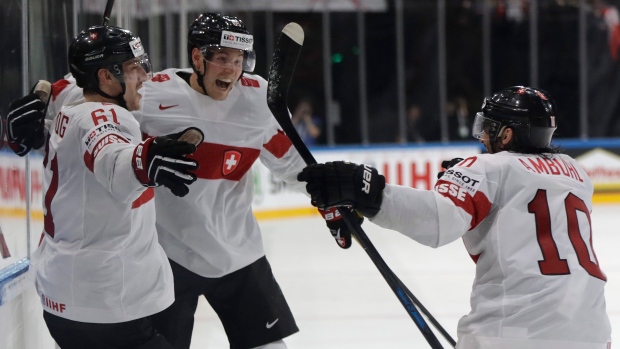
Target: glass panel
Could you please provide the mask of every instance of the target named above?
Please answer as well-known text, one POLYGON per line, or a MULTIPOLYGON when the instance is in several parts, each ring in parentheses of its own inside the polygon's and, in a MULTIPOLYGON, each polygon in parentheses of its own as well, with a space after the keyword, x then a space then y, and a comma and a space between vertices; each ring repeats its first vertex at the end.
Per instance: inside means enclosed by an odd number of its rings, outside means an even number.
POLYGON ((586 12, 586 29, 587 75, 587 101, 588 128, 590 137, 620 137, 620 105, 618 97, 620 93, 620 24, 618 20, 618 12, 620 1, 616 0, 594 1, 591 11, 586 12))
MULTIPOLYGON (((407 130, 407 141, 413 143, 420 143, 439 140, 441 135, 439 112, 439 62, 437 16, 438 10, 436 1, 432 0, 414 1, 404 1, 404 32, 406 87, 406 108, 407 130)), ((385 101, 395 108, 397 101, 385 101)), ((397 114, 395 110, 389 114, 397 114)), ((389 141, 395 141, 394 137, 389 141)), ((393 115, 395 121, 397 116, 393 115)), ((389 22, 393 22, 392 18, 389 22)))
MULTIPOLYGON (((28 258, 27 243, 26 187, 25 160, 14 155, 6 144, 0 151, 0 270, 5 268, 23 258, 28 258)), ((0 1, 0 13, 2 13, 2 22, 1 26, 6 34, 0 37, 0 43, 3 53, 0 57, 0 85, 0 114, 6 115, 11 101, 21 96, 23 88, 22 67, 22 7, 21 0, 0 1)))

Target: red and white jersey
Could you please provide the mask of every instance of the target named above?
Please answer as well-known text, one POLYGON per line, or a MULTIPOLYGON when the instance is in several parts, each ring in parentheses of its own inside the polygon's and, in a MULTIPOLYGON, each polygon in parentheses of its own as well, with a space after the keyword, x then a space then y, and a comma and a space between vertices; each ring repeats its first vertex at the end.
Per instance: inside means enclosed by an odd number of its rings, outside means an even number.
POLYGON ((135 177, 132 167, 133 150, 142 138, 138 123, 127 110, 114 104, 87 102, 65 105, 54 118, 44 160, 44 231, 44 237, 33 259, 36 275, 36 285, 45 310, 55 315, 75 321, 95 323, 119 323, 151 315, 163 310, 175 301, 172 272, 164 251, 158 243, 155 224, 154 190, 143 187, 135 177))
POLYGON ((46 129, 51 128, 52 121, 64 105, 70 104, 75 102, 84 100, 83 94, 83 90, 77 86, 75 78, 70 73, 52 84, 51 100, 49 102, 46 113, 46 129))
POLYGON ((476 273, 471 296, 471 312, 460 320, 458 328, 458 348, 493 348, 606 349, 611 335, 610 324, 606 313, 604 291, 606 277, 599 266, 592 244, 591 221, 593 185, 583 169, 568 155, 539 156, 502 152, 494 154, 484 154, 466 159, 444 173, 432 192, 387 184, 380 212, 371 220, 383 227, 396 230, 423 244, 434 247, 444 245, 462 237, 468 251, 476 263, 476 273))
POLYGON ((198 180, 190 186, 189 194, 182 198, 175 196, 166 188, 156 188, 157 228, 160 241, 169 258, 195 273, 205 277, 220 277, 245 267, 264 255, 262 239, 258 224, 252 212, 253 188, 252 164, 258 159, 276 176, 292 187, 305 193, 304 184, 297 181, 296 177, 305 164, 285 134, 281 131, 266 102, 267 81, 259 76, 246 74, 234 85, 226 100, 218 101, 197 92, 177 73, 191 74, 191 70, 168 69, 159 73, 140 90, 142 97, 142 109, 133 113, 140 125, 143 132, 151 136, 158 136, 179 132, 188 127, 198 127, 204 134, 204 141, 190 157, 198 161, 200 167, 196 172, 198 180))

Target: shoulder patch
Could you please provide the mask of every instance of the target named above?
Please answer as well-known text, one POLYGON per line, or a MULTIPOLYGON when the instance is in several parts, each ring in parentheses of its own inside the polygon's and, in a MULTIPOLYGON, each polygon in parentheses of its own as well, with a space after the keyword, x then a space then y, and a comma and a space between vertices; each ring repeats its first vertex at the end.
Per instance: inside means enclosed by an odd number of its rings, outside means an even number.
POLYGON ((246 77, 242 77, 241 80, 242 85, 244 86, 248 86, 257 88, 260 87, 259 82, 258 80, 252 79, 246 77))
POLYGON ((112 123, 104 123, 94 127, 85 135, 84 135, 82 140, 85 144, 89 153, 91 154, 93 159, 95 158, 100 150, 107 145, 113 143, 131 143, 126 139, 124 138, 118 126, 112 123))
POLYGON ((454 167, 445 171, 445 172, 441 179, 447 182, 453 183, 467 190, 472 197, 478 190, 481 182, 484 178, 484 175, 479 175, 468 173, 462 169, 458 167, 454 167))
POLYGON ((166 74, 158 74, 152 78, 151 81, 156 82, 162 82, 169 81, 170 79, 170 77, 166 74))

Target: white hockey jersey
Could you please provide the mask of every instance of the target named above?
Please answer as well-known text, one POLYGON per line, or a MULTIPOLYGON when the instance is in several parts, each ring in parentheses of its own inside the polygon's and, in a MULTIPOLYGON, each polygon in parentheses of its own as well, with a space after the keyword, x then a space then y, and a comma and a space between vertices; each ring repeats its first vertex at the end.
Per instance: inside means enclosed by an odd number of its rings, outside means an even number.
POLYGON ((44 231, 44 237, 33 258, 36 276, 36 286, 45 310, 55 315, 75 321, 95 323, 115 323, 128 321, 154 314, 167 308, 174 300, 174 292, 172 272, 164 251, 158 242, 155 226, 154 190, 143 187, 135 177, 131 163, 134 147, 143 139, 138 124, 128 111, 114 104, 87 102, 79 102, 64 106, 53 121, 44 161, 44 231))
POLYGON ((259 76, 246 74, 234 85, 226 100, 218 101, 195 91, 177 73, 189 75, 191 70, 168 69, 159 73, 140 90, 142 97, 142 109, 133 113, 147 135, 156 136, 179 132, 188 127, 196 127, 204 131, 204 141, 190 157, 198 161, 200 168, 195 172, 199 179, 192 184, 188 195, 181 198, 173 196, 167 188, 156 188, 157 226, 160 241, 169 258, 195 273, 205 277, 220 277, 245 267, 264 255, 262 239, 258 224, 252 212, 253 186, 252 165, 258 158, 276 176, 292 187, 305 193, 304 184, 297 181, 296 176, 306 165, 285 134, 281 131, 266 102, 267 82, 259 76))
POLYGON ((607 278, 599 266, 592 244, 591 221, 593 186, 583 169, 569 156, 557 154, 546 157, 502 152, 496 154, 484 154, 466 159, 444 173, 432 192, 387 184, 380 212, 371 221, 383 227, 396 230, 423 244, 434 247, 444 245, 462 237, 468 251, 476 263, 476 274, 471 293, 471 312, 459 321, 457 348, 487 348, 606 349, 612 333, 605 307, 604 286, 607 278))
MULTIPOLYGON (((167 188, 156 188, 157 226, 160 243, 164 248, 169 258, 195 273, 207 277, 220 277, 245 267, 264 255, 261 233, 252 212, 253 190, 252 165, 258 158, 277 177, 283 180, 292 188, 305 193, 305 185, 296 180, 296 176, 306 165, 286 136, 282 132, 266 103, 267 82, 260 76, 246 73, 235 85, 225 101, 216 101, 193 90, 176 72, 191 74, 191 69, 169 69, 156 74, 151 81, 144 83, 141 91, 141 110, 132 112, 138 121, 143 132, 148 135, 157 136, 178 132, 188 127, 199 127, 205 135, 204 142, 192 156, 199 162, 198 180, 191 185, 189 194, 182 198, 172 195, 167 188)), ((81 89, 75 85, 74 79, 70 74, 53 84, 53 97, 48 110, 57 110, 64 104, 81 99, 81 89)))

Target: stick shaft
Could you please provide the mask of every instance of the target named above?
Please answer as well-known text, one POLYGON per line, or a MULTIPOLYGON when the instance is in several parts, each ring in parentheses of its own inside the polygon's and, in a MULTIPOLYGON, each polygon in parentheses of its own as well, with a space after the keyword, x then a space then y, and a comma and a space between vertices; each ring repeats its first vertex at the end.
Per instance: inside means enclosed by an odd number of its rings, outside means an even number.
MULTIPOLYGON (((286 26, 277 43, 269 73, 268 93, 267 100, 270 110, 299 153, 307 164, 317 164, 315 159, 296 131, 290 119, 286 98, 297 60, 302 44, 286 35, 285 36, 286 26)), ((371 259, 425 338, 433 349, 439 349, 443 347, 413 303, 413 295, 387 265, 361 227, 353 218, 348 210, 339 210, 346 224, 352 231, 358 242, 371 259)))
POLYGON ((102 21, 102 25, 107 25, 110 19, 112 10, 114 3, 115 0, 107 0, 106 6, 104 12, 102 21))

